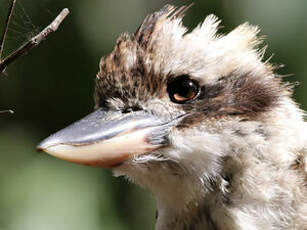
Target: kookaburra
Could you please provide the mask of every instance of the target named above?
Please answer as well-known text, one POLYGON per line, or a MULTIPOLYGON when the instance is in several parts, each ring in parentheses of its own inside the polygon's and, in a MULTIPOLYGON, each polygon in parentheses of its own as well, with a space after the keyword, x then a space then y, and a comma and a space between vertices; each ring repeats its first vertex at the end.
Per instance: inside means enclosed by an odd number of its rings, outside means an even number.
POLYGON ((283 83, 274 70, 274 66, 263 60, 264 49, 259 48, 258 28, 245 23, 239 26, 226 35, 216 34, 220 22, 214 15, 210 15, 198 26, 190 32, 182 25, 182 18, 189 7, 185 6, 178 8, 168 5, 159 11, 147 17, 134 35, 124 34, 120 36, 112 53, 101 59, 99 72, 96 79, 95 98, 96 107, 94 112, 77 122, 47 138, 37 148, 65 160, 86 165, 111 168, 116 176, 125 176, 135 183, 152 191, 156 199, 158 212, 156 230, 307 230, 307 185, 306 176, 307 126, 303 119, 304 114, 292 99, 291 85, 283 83))

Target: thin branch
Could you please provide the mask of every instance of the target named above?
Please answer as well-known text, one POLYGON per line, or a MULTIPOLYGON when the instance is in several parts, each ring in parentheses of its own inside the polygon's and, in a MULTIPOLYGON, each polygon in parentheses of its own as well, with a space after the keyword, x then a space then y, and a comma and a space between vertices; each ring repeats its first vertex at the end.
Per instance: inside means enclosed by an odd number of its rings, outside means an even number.
POLYGON ((61 12, 47 27, 38 34, 32 38, 27 42, 20 47, 5 58, 0 63, 0 73, 2 73, 8 65, 14 61, 19 57, 25 54, 44 40, 45 40, 50 33, 55 32, 58 28, 59 26, 69 13, 69 10, 66 8, 61 11, 61 12))
POLYGON ((16 1, 17 0, 12 0, 10 5, 7 17, 5 23, 1 38, 0 39, 0 61, 1 63, 3 49, 6 36, 7 32, 10 22, 11 17, 13 12, 16 1))
POLYGON ((0 111, 0 114, 6 114, 4 113, 10 114, 14 114, 14 111, 9 109, 10 110, 4 110, 0 111))

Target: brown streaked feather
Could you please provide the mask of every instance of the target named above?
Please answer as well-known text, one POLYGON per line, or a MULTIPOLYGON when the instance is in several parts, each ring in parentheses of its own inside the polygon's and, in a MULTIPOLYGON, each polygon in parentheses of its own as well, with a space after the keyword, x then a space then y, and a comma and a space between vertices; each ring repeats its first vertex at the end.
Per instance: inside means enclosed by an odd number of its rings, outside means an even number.
POLYGON ((300 154, 296 160, 290 167, 292 170, 296 170, 301 176, 302 174, 302 178, 304 179, 304 185, 307 189, 307 174, 305 170, 306 168, 306 161, 304 155, 304 153, 300 153, 300 154))
POLYGON ((94 98, 95 98, 96 107, 103 107, 107 106, 107 99, 118 99, 128 106, 134 107, 139 105, 131 101, 137 101, 139 102, 148 100, 150 98, 155 97, 160 98, 164 96, 165 86, 165 76, 154 74, 151 70, 146 68, 143 58, 143 51, 140 49, 135 49, 135 62, 129 68, 125 68, 125 55, 129 52, 134 49, 135 44, 125 35, 125 36, 119 38, 116 46, 113 52, 108 56, 101 59, 99 72, 96 79, 96 85, 94 98))
POLYGON ((134 38, 141 47, 146 50, 151 39, 152 34, 155 30, 156 26, 163 22, 163 20, 169 20, 171 21, 178 18, 183 18, 187 10, 191 8, 194 4, 195 3, 190 3, 192 4, 182 6, 179 8, 170 5, 166 5, 159 11, 146 17, 144 21, 135 33, 134 38))
POLYGON ((173 12, 169 17, 171 21, 172 20, 178 18, 183 18, 185 14, 194 4, 194 2, 193 2, 188 5, 184 5, 174 11, 173 12))
POLYGON ((169 14, 171 14, 175 9, 175 7, 170 5, 165 5, 161 10, 147 16, 144 21, 134 34, 134 40, 144 49, 146 49, 156 25, 157 24, 159 20, 165 20, 169 14))

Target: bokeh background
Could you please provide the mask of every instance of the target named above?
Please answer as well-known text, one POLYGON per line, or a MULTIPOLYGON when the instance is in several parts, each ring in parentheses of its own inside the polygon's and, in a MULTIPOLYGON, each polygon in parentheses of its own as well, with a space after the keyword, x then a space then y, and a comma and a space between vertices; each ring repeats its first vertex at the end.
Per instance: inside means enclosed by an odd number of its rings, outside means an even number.
MULTIPOLYGON (((110 171, 71 164, 35 151, 35 147, 43 138, 89 113, 93 108, 92 98, 95 74, 98 70, 98 64, 100 57, 110 52, 119 34, 126 31, 133 33, 147 14, 159 9, 167 3, 179 5, 190 3, 192 1, 158 0, 57 0, 18 0, 9 31, 5 47, 6 55, 50 23, 63 7, 68 7, 71 12, 58 31, 50 35, 47 40, 8 68, 8 76, 0 76, 0 110, 11 109, 15 111, 14 115, 0 114, 0 230, 82 230, 98 230, 106 229, 111 230, 154 229, 154 221, 155 209, 153 197, 149 193, 122 179, 114 178, 110 171)), ((274 54, 271 61, 277 64, 286 64, 283 68, 278 70, 278 74, 289 74, 294 75, 283 80, 293 82, 300 82, 295 91, 295 99, 305 110, 307 106, 307 13, 307 0, 194 0, 195 4, 184 19, 184 24, 192 28, 205 18, 207 14, 214 13, 223 20, 221 32, 227 32, 245 21, 261 26, 261 35, 266 35, 265 43, 269 45, 266 56, 267 58, 274 54)), ((2 28, 10 0, 0 0, 0 29, 2 28)))

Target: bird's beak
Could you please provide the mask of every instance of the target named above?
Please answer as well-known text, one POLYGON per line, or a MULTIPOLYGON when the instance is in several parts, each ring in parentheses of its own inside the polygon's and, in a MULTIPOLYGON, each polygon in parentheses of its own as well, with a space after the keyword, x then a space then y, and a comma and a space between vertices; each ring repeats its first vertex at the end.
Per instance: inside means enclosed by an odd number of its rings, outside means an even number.
POLYGON ((110 167, 115 166, 131 158, 136 155, 150 152, 168 144, 167 135, 171 127, 176 123, 176 119, 169 121, 161 120, 158 117, 144 111, 140 111, 127 113, 123 113, 118 111, 108 111, 99 109, 82 119, 50 136, 40 143, 37 147, 38 151, 44 151, 52 155, 61 159, 76 163, 100 167, 110 167))

